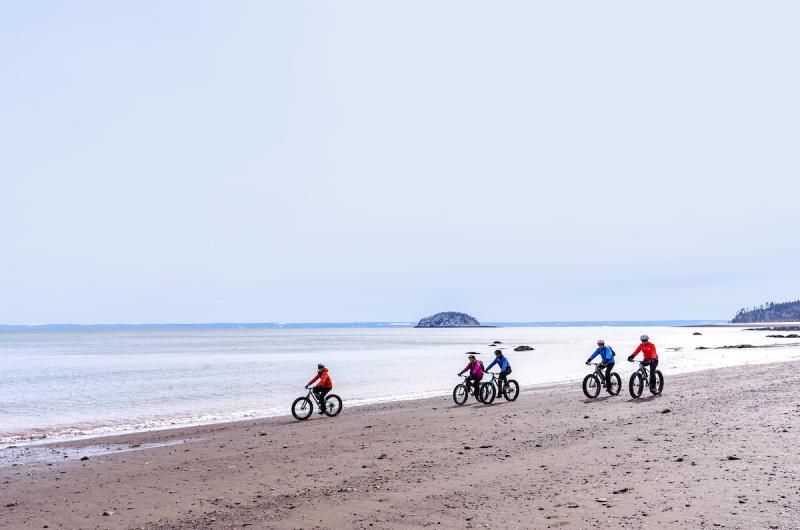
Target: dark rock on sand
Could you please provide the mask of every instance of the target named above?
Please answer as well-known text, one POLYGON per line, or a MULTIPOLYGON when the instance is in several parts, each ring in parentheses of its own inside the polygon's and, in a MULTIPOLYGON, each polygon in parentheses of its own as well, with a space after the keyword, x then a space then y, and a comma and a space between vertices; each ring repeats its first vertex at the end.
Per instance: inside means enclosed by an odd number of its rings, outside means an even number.
POLYGON ((745 331, 800 331, 800 326, 775 326, 755 328, 746 328, 745 331))
POLYGON ((693 333, 693 336, 700 336, 703 334, 701 333, 696 331, 696 332, 693 333))
POLYGON ((534 349, 535 348, 525 345, 521 345, 514 348, 515 353, 516 352, 525 351, 533 351, 534 349))
POLYGON ((771 348, 792 346, 799 345, 796 343, 785 343, 783 344, 775 344, 757 345, 747 344, 731 345, 721 346, 713 348, 702 346, 695 348, 697 350, 720 349, 738 349, 761 348, 771 348))

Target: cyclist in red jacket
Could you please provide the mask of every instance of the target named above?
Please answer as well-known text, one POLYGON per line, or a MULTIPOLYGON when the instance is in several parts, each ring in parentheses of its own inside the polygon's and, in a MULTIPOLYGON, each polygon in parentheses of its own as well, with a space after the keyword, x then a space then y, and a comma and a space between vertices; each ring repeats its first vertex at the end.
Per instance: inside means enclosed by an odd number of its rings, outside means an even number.
POLYGON ((643 334, 640 338, 641 343, 633 353, 628 358, 629 361, 633 362, 638 353, 642 352, 644 359, 642 364, 648 366, 650 370, 649 381, 649 385, 652 392, 656 387, 656 379, 655 372, 659 361, 655 345, 649 341, 649 337, 643 334))
POLYGON ((319 381, 313 389, 314 394, 317 396, 320 407, 320 414, 324 413, 325 396, 331 391, 333 384, 327 368, 322 364, 318 364, 318 371, 314 378, 306 384, 306 389, 316 381, 319 381))

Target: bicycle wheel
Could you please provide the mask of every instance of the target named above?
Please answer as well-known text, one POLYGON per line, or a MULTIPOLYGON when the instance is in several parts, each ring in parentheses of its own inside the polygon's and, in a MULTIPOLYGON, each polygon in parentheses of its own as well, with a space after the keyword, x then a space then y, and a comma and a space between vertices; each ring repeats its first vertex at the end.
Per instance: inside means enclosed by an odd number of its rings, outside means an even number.
POLYGON ((607 390, 609 394, 615 396, 619 394, 621 390, 621 379, 618 373, 614 372, 610 376, 610 383, 607 387, 606 391, 607 390))
POLYGON ((453 398, 455 403, 460 406, 464 405, 468 399, 469 391, 465 384, 459 384, 454 388, 453 393, 453 398))
POLYGON ((587 398, 594 399, 599 395, 601 387, 601 383, 599 379, 593 374, 589 374, 584 378, 582 386, 583 391, 587 398))
POLYGON ((300 397, 295 400, 292 405, 291 410, 292 414, 296 420, 307 420, 312 414, 314 409, 313 404, 309 398, 305 397, 300 397))
POLYGON ((493 403, 497 395, 497 391, 495 386, 491 383, 486 383, 481 384, 480 389, 480 401, 487 405, 493 403))
POLYGON ((655 371, 656 381, 656 387, 655 392, 650 391, 655 395, 660 395, 663 389, 664 383, 664 381, 662 373, 658 370, 655 371))
POLYGON ((340 413, 342 409, 342 400, 338 395, 330 394, 325 398, 325 402, 324 411, 326 415, 330 417, 334 417, 340 413))
POLYGON ((643 391, 644 386, 644 382, 642 376, 640 372, 634 372, 631 376, 629 382, 629 391, 632 398, 636 399, 640 397, 643 391))
POLYGON ((519 394, 519 383, 515 380, 508 380, 504 386, 503 390, 503 394, 506 400, 512 402, 516 400, 519 394))

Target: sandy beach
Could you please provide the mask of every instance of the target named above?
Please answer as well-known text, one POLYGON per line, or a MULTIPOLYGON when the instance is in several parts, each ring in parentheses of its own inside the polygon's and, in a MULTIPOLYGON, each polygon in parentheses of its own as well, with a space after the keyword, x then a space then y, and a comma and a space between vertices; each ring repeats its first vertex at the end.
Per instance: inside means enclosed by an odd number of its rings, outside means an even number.
POLYGON ((463 528, 681 528, 796 528, 800 522, 800 455, 797 450, 799 363, 741 366, 667 377, 664 396, 630 401, 625 377, 621 396, 587 401, 577 383, 525 390, 516 402, 458 407, 447 397, 347 409, 335 419, 318 416, 302 424, 289 417, 134 434, 24 449, 3 449, 0 471, 0 528, 397 528, 420 527, 463 528))

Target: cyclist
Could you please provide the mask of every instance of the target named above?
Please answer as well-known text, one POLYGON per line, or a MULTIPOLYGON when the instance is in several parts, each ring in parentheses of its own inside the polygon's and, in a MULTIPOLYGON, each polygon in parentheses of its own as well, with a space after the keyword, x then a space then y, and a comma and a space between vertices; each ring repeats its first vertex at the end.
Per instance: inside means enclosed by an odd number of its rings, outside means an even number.
POLYGON ((588 359, 585 364, 589 365, 592 360, 597 356, 601 356, 601 362, 599 366, 600 370, 605 369, 605 380, 607 388, 610 388, 610 376, 615 363, 614 353, 613 348, 606 346, 604 339, 599 339, 597 342, 597 348, 594 352, 588 359))
POLYGON ((510 364, 507 358, 503 354, 500 349, 494 351, 495 358, 484 370, 489 371, 496 363, 500 369, 498 384, 498 389, 499 387, 501 395, 507 381, 507 377, 512 371, 510 364))
POLYGON ((641 343, 633 353, 628 358, 629 361, 633 362, 638 353, 642 352, 644 358, 643 365, 649 366, 650 370, 649 381, 650 390, 654 391, 656 387, 656 377, 655 372, 659 361, 655 345, 649 341, 648 335, 642 335, 640 338, 641 343))
POLYGON ((326 395, 331 391, 333 384, 327 368, 322 364, 318 364, 318 369, 317 373, 312 380, 307 383, 306 388, 309 388, 315 381, 319 381, 316 386, 312 390, 318 399, 319 405, 320 407, 319 414, 324 414, 324 400, 326 395))
POLYGON ((460 376, 469 370, 470 374, 467 379, 467 383, 473 385, 474 389, 474 394, 477 398, 480 394, 479 385, 484 375, 484 368, 482 363, 476 359, 475 354, 468 354, 468 364, 458 375, 460 376))

